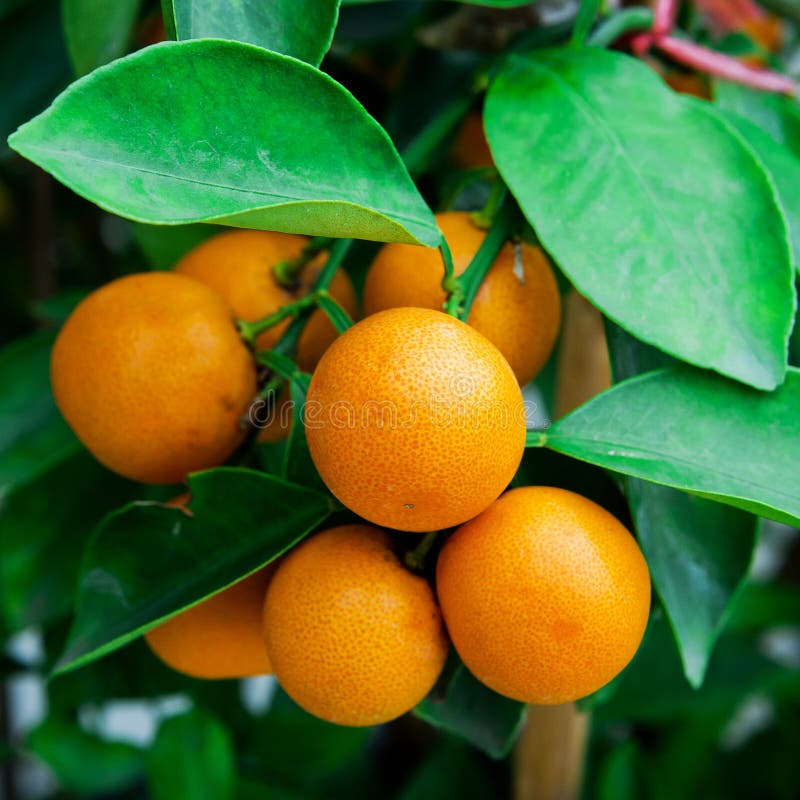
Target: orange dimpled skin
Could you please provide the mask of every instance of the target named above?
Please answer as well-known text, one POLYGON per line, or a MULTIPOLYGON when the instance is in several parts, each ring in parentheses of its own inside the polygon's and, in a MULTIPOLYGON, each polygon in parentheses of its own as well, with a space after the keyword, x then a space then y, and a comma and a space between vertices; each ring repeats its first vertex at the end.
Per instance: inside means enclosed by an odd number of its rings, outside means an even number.
POLYGON ((462 660, 478 679, 500 694, 532 704, 556 704, 570 702, 594 692, 615 677, 632 659, 643 637, 650 608, 650 582, 647 566, 634 538, 616 518, 590 500, 566 490, 547 487, 523 487, 508 492, 475 519, 460 527, 445 544, 437 562, 437 592, 451 639, 462 660))
POLYGON ((367 525, 346 525, 321 532, 299 545, 282 561, 270 585, 264 606, 264 628, 267 648, 274 671, 283 689, 304 709, 322 719, 342 725, 361 726, 380 724, 406 713, 423 699, 439 677, 448 651, 441 616, 430 587, 424 579, 406 570, 390 547, 390 537, 385 532, 367 525))
POLYGON ((340 501, 357 514, 378 525, 408 531, 428 531, 456 525, 480 513, 506 488, 520 463, 525 443, 525 416, 521 392, 510 367, 497 349, 473 328, 441 312, 417 308, 400 308, 377 313, 351 327, 330 346, 314 373, 308 390, 305 414, 307 440, 314 463, 327 486, 340 501))
POLYGON ((255 366, 251 355, 239 337, 230 307, 215 293, 188 277, 167 273, 145 273, 120 278, 93 292, 73 311, 58 336, 51 355, 51 382, 57 406, 78 437, 98 460, 121 475, 144 483, 172 483, 182 481, 188 473, 221 464, 243 440, 244 432, 240 423, 257 391, 255 366))
MULTIPOLYGON (((516 245, 506 243, 491 266, 474 300, 467 322, 491 341, 510 363, 520 385, 525 385, 537 375, 550 356, 558 334, 561 312, 558 287, 550 265, 541 249, 525 244, 516 245)), ((364 310, 367 315, 390 308, 405 306, 441 309, 447 296, 441 286, 443 270, 441 257, 437 249, 401 244, 388 244, 380 251, 368 273, 364 290, 364 310)), ((456 276, 462 274, 484 240, 486 233, 474 224, 467 212, 444 212, 436 215, 437 222, 451 248, 456 276)))
MULTIPOLYGON (((175 267, 175 271, 201 281, 218 293, 228 302, 237 317, 246 321, 254 321, 265 317, 306 294, 325 262, 327 256, 320 254, 301 271, 296 289, 290 291, 279 284, 273 276, 273 267, 280 261, 297 258, 310 239, 299 235, 265 231, 240 229, 227 231, 210 238, 185 255, 175 267)), ((336 330, 324 312, 318 309, 311 315, 299 339, 297 361, 303 370, 310 371, 336 336, 336 330)), ((347 274, 340 269, 335 274, 328 289, 331 295, 353 318, 358 310, 355 293, 347 274)), ((275 345, 290 323, 288 319, 261 334, 256 341, 257 349, 270 349, 275 345)))
POLYGON ((272 673, 272 668, 266 650, 263 633, 262 612, 266 591, 274 571, 274 563, 266 567, 168 620, 145 634, 146 641, 155 654, 171 668, 193 677, 207 679, 239 678, 272 673))

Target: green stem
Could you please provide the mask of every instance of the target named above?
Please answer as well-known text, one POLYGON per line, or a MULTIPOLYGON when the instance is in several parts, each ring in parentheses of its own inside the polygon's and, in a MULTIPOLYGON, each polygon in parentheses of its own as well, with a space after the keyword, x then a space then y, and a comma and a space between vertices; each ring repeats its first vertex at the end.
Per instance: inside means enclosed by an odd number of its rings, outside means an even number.
POLYGON ((436 541, 439 531, 433 531, 425 534, 415 549, 406 553, 404 557, 404 562, 407 567, 414 571, 420 572, 424 570, 426 558, 436 541))
POLYGON ((526 433, 526 438, 525 447, 545 447, 547 440, 547 435, 545 431, 537 430, 528 430, 526 433))
POLYGON ((239 320, 237 324, 241 337, 248 343, 252 345, 260 334, 280 323, 289 317, 299 313, 312 306, 316 305, 319 296, 316 292, 312 292, 295 301, 283 306, 271 314, 259 320, 252 322, 239 320))
POLYGON ((506 188, 504 183, 498 176, 493 183, 486 203, 482 209, 469 215, 472 221, 477 227, 487 230, 490 228, 506 195, 506 188))
POLYGON ((444 268, 444 276, 441 284, 447 296, 444 306, 445 313, 458 318, 461 305, 464 295, 460 280, 455 274, 452 254, 448 244, 444 237, 442 236, 439 247, 443 262, 444 268))
POLYGON ((634 6, 623 9, 602 21, 588 38, 586 43, 590 46, 601 47, 607 47, 614 43, 619 37, 632 32, 649 30, 653 24, 653 13, 649 8, 634 6))
POLYGON ((467 320, 473 302, 481 284, 503 246, 510 236, 513 228, 513 210, 507 200, 508 196, 504 186, 500 206, 495 215, 491 225, 480 247, 465 271, 460 277, 460 282, 464 295, 459 315, 462 320, 467 320))
POLYGON ((319 253, 330 248, 333 241, 330 237, 315 237, 308 242, 297 257, 278 261, 272 268, 273 275, 278 283, 282 286, 290 289, 297 286, 300 273, 319 253))
MULTIPOLYGON (((312 286, 310 292, 315 293, 322 289, 327 289, 353 243, 352 239, 336 239, 330 247, 328 259, 319 274, 312 286)), ((288 356, 293 356, 301 333, 313 309, 309 307, 301 311, 292 322, 287 330, 273 349, 283 355, 288 356)))

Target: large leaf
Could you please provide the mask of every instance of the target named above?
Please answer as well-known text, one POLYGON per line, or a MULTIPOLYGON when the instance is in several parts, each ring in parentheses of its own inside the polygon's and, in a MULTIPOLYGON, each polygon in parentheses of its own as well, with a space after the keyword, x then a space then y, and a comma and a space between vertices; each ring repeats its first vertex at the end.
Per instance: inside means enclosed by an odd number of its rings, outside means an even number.
POLYGON ((270 50, 289 55, 316 65, 321 61, 331 42, 338 14, 339 0, 270 0, 269 4, 260 0, 224 0, 211 3, 200 0, 171 0, 178 40, 202 38, 221 38, 250 43, 270 50))
POLYGON ((111 3, 106 0, 63 0, 62 9, 64 32, 71 61, 77 75, 83 75, 125 53, 143 0, 115 0, 111 3))
POLYGON ((773 179, 788 224, 794 262, 800 270, 800 159, 788 149, 777 142, 767 133, 755 124, 740 116, 731 112, 723 112, 726 118, 745 138, 773 179))
POLYGON ((159 224, 206 222, 318 235, 437 244, 440 236, 431 212, 415 188, 387 134, 342 85, 305 63, 242 43, 217 40, 160 43, 119 60, 72 84, 46 111, 22 127, 8 140, 11 146, 76 191, 109 211, 138 221, 159 224))
POLYGON ((220 721, 206 712, 196 710, 165 720, 160 727, 155 741, 148 754, 147 761, 150 788, 153 800, 175 800, 180 797, 195 800, 229 800, 233 797, 236 779, 234 746, 230 734, 220 721))
POLYGON ((783 379, 794 307, 793 274, 786 227, 771 181, 750 149, 711 106, 672 93, 652 70, 633 58, 595 48, 564 48, 511 57, 489 90, 485 114, 487 135, 497 166, 544 245, 580 291, 632 334, 678 357, 765 389, 775 388, 783 379))
MULTIPOLYGON (((628 477, 626 483, 628 497, 640 544, 645 555, 652 578, 670 622, 680 651, 685 675, 695 688, 702 683, 712 650, 747 575, 756 540, 757 525, 756 518, 742 510, 644 480, 628 477)), ((670 358, 639 342, 612 323, 606 328, 614 378, 618 381, 662 365, 670 358)))
POLYGON ((50 351, 55 334, 53 330, 41 330, 0 350, 0 495, 15 486, 21 485, 41 474, 80 449, 79 443, 57 411, 49 386, 49 369, 50 351))
POLYGON ((458 666, 442 699, 431 695, 415 709, 415 714, 430 724, 462 737, 495 759, 504 758, 513 746, 525 720, 526 704, 500 696, 478 681, 462 664, 458 666))
POLYGON ((133 504, 105 518, 87 547, 79 581, 75 620, 65 649, 55 669, 57 673, 76 668, 119 647, 170 616, 220 590, 276 558, 323 521, 332 510, 332 501, 323 495, 266 474, 235 468, 220 468, 189 477, 191 516, 178 509, 152 504, 133 504))
POLYGON ((706 496, 793 525, 800 523, 800 484, 797 479, 797 460, 800 449, 800 369, 790 368, 784 385, 771 394, 761 393, 730 381, 687 367, 673 367, 651 372, 625 381, 602 393, 554 424, 546 436, 546 445, 555 450, 619 472, 706 496))
POLYGON ((793 151, 796 155, 800 157, 800 105, 793 99, 781 94, 766 92, 722 80, 716 80, 713 85, 715 103, 722 108, 744 117, 764 130, 778 142, 793 151))

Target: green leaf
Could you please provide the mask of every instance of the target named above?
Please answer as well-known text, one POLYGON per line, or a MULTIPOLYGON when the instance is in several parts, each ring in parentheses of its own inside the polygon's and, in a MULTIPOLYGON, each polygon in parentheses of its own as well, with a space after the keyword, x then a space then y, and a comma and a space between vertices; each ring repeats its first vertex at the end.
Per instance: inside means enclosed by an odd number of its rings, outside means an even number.
MULTIPOLYGON (((692 686, 698 687, 702 684, 712 650, 747 576, 756 542, 757 519, 742 510, 629 476, 626 480, 627 494, 639 541, 647 561, 650 573, 672 627, 681 655, 685 675, 692 686)), ((640 343, 612 323, 606 327, 614 377, 617 382, 663 364, 668 357, 640 343)))
POLYGON ((83 547, 91 531, 104 515, 142 491, 141 486, 124 480, 102 467, 85 450, 79 450, 69 458, 25 485, 6 495, 0 507, 0 525, 4 534, 0 538, 0 608, 9 631, 18 631, 28 626, 46 623, 67 614, 71 609, 83 547))
POLYGON ((723 112, 727 121, 736 127, 754 151, 772 178, 787 221, 795 266, 800 270, 800 159, 785 147, 779 144, 763 130, 743 117, 731 112, 723 112))
POLYGON ((472 800, 496 800, 498 792, 484 761, 476 759, 474 750, 463 743, 448 738, 440 741, 433 748, 429 748, 423 761, 411 774, 398 796, 398 800, 472 800))
POLYGON ((714 101, 720 107, 745 118, 762 129, 778 142, 800 157, 800 104, 785 95, 757 90, 742 85, 716 79, 713 84, 714 101))
POLYGON ((353 321, 345 309, 332 297, 326 293, 320 296, 318 300, 318 305, 328 317, 340 335, 353 325, 353 321))
POLYGON ((800 427, 797 410, 800 406, 800 369, 790 368, 784 385, 771 394, 762 393, 689 367, 661 369, 628 380, 597 396, 554 424, 547 434, 547 446, 554 450, 622 473, 712 498, 788 524, 800 524, 800 486, 796 478, 797 455, 800 451, 800 427))
POLYGON ((157 224, 208 222, 289 232, 437 245, 440 237, 433 215, 417 191, 385 131, 339 83, 305 63, 246 44, 217 40, 194 40, 154 45, 117 61, 72 84, 49 109, 19 129, 9 140, 11 146, 77 192, 109 211, 136 221, 157 224))
POLYGON ((141 0, 116 0, 112 3, 105 0, 62 0, 62 11, 64 31, 70 59, 77 75, 83 75, 117 58, 126 52, 141 5, 141 0))
POLYGON ((571 39, 571 46, 579 46, 583 44, 591 29, 600 10, 601 4, 601 0, 581 0, 577 16, 575 22, 571 39))
POLYGON ((460 736, 495 759, 502 759, 509 753, 524 723, 526 708, 525 704, 500 696, 478 681, 464 666, 460 664, 449 684, 443 700, 431 695, 416 708, 414 713, 429 724, 460 736))
POLYGON ((194 710, 185 714, 167 719, 161 724, 156 738, 147 756, 147 765, 150 789, 154 800, 175 800, 180 797, 195 800, 229 800, 233 796, 236 778, 234 745, 228 731, 219 720, 204 711, 194 710))
POLYGON ((55 405, 49 385, 49 370, 50 352, 56 332, 52 330, 42 330, 16 341, 0 351, 0 495, 35 478, 78 451, 80 444, 61 417, 55 405))
POLYGON ((270 475, 239 468, 220 468, 189 476, 191 516, 178 509, 152 504, 131 504, 105 518, 88 544, 78 585, 76 617, 65 649, 55 668, 55 673, 71 670, 111 652, 177 612, 210 596, 265 565, 295 544, 328 516, 332 509, 331 501, 325 496, 270 475))
POLYGON ((144 766, 142 753, 133 746, 118 742, 105 741, 96 736, 84 732, 77 724, 51 717, 30 732, 25 743, 27 749, 50 768, 57 778, 62 790, 83 795, 108 795, 120 793, 131 787, 142 777, 144 766))
POLYGON ((672 93, 649 67, 627 56, 595 48, 564 48, 511 57, 488 91, 484 122, 493 155, 500 171, 543 244, 579 290, 611 318, 634 335, 678 357, 767 390, 782 382, 786 367, 786 348, 794 311, 793 273, 786 228, 773 186, 751 150, 708 105, 672 93))
POLYGON ((205 38, 228 39, 252 44, 318 65, 330 46, 338 15, 338 0, 271 0, 267 5, 261 0, 226 0, 210 3, 199 0, 172 0, 177 36, 178 40, 205 38))

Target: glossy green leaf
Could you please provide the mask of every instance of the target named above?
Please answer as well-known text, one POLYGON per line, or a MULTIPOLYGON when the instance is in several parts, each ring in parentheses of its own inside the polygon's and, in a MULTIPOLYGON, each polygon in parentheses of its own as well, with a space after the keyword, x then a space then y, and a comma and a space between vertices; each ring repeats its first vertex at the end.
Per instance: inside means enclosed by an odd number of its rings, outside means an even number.
POLYGON ((126 52, 140 8, 142 0, 115 0, 111 2, 104 0, 62 0, 62 10, 64 33, 70 58, 77 75, 83 75, 117 58, 126 52))
POLYGON ((226 0, 210 3, 199 0, 171 0, 178 40, 205 38, 228 39, 252 44, 318 65, 330 45, 338 14, 339 0, 270 0, 269 4, 260 0, 226 0))
POLYGON ((220 468, 189 476, 191 516, 178 509, 152 504, 131 504, 107 517, 97 529, 86 550, 78 586, 75 620, 66 647, 55 669, 56 673, 71 670, 114 650, 175 613, 219 591, 276 558, 322 522, 332 510, 332 502, 323 495, 263 473, 234 468, 220 468))
POLYGON ((204 711, 195 710, 166 720, 161 724, 156 738, 147 756, 147 767, 150 790, 154 800, 173 800, 184 798, 194 800, 230 800, 233 796, 236 778, 234 745, 229 732, 219 720, 204 711))
POLYGON ((27 750, 51 769, 63 790, 81 795, 112 795, 129 789, 141 779, 144 769, 143 754, 133 746, 118 742, 105 741, 99 737, 85 732, 75 723, 55 718, 49 718, 29 733, 25 743, 27 750))
POLYGON ((800 270, 800 158, 785 147, 779 144, 767 133, 755 124, 740 116, 731 112, 724 112, 728 122, 735 126, 755 152, 766 170, 770 173, 776 188, 788 225, 794 262, 800 270))
POLYGON ((778 142, 800 157, 800 105, 793 99, 781 94, 757 90, 742 85, 716 79, 713 84, 714 102, 722 108, 738 114, 764 130, 778 142))
POLYGON ((18 340, 0 351, 0 494, 33 479, 79 450, 80 445, 58 412, 49 386, 49 370, 50 350, 56 333, 51 330, 43 330, 18 340))
POLYGON ((660 369, 628 380, 597 396, 554 424, 547 434, 547 446, 559 452, 620 472, 718 500, 793 525, 800 523, 800 485, 797 480, 797 455, 800 451, 800 369, 789 368, 785 384, 772 393, 763 393, 688 367, 660 369))
POLYGON ((424 760, 413 772, 398 796, 398 800, 485 800, 497 800, 498 796, 497 788, 484 760, 475 759, 474 750, 464 743, 448 738, 440 741, 433 747, 427 749, 424 760))
POLYGON ((581 0, 577 16, 575 22, 571 42, 572 46, 579 46, 583 44, 587 37, 601 8, 601 0, 581 0))
POLYGON ((643 340, 682 359, 715 370, 761 388, 772 389, 782 381, 786 366, 786 348, 794 311, 793 274, 786 226, 771 182, 750 149, 716 113, 712 106, 673 94, 650 68, 633 58, 596 48, 564 48, 511 57, 488 91, 484 123, 496 164, 543 244, 579 290, 612 319, 643 340))
POLYGON ((72 84, 47 111, 20 128, 9 140, 11 146, 77 192, 109 211, 137 221, 158 224, 208 222, 317 235, 437 244, 440 237, 433 215, 417 191, 386 133, 343 86, 307 64, 244 43, 216 40, 194 40, 154 45, 117 61, 72 84))
MULTIPOLYGON (((749 571, 757 536, 757 519, 745 511, 647 481, 628 476, 625 483, 631 511, 640 544, 646 558, 652 579, 672 627, 681 656, 686 679, 696 688, 702 684, 712 650, 749 571)), ((611 322, 606 328, 614 380, 619 381, 665 364, 669 357, 639 342, 611 322)))
POLYGON ((430 724, 462 737, 495 759, 504 758, 510 751, 524 723, 526 708, 525 704, 500 696, 478 681, 464 666, 460 664, 446 690, 444 698, 440 699, 432 695, 425 699, 415 710, 415 714, 430 724))
POLYGON ((66 615, 71 609, 83 547, 94 526, 110 511, 141 493, 142 487, 121 478, 101 467, 85 449, 79 451, 30 482, 8 494, 0 506, 0 587, 0 610, 9 631, 17 631, 29 626, 45 623, 66 615))

